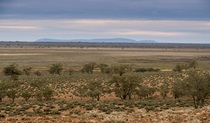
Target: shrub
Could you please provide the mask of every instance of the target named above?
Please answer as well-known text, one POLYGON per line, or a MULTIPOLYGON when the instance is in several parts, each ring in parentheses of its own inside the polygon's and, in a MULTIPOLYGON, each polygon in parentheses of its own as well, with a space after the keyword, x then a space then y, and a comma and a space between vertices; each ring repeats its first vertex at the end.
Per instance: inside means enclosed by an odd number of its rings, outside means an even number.
POLYGON ((82 69, 81 72, 84 73, 91 73, 92 74, 96 64, 95 62, 90 62, 92 63, 85 64, 82 69))
POLYGON ((146 85, 142 85, 140 86, 139 87, 137 91, 136 89, 136 93, 140 98, 144 98, 147 99, 151 96, 156 92, 156 88, 145 86, 146 85))
POLYGON ((21 75, 21 71, 17 69, 17 64, 12 64, 10 65, 6 67, 5 67, 3 71, 4 75, 9 76, 11 76, 12 80, 16 80, 14 81, 18 80, 18 76, 21 75))
POLYGON ((112 65, 110 68, 111 75, 112 74, 117 74, 121 76, 125 73, 128 72, 132 71, 132 66, 131 65, 121 64, 114 64, 116 65, 112 65))
POLYGON ((17 75, 21 75, 21 71, 17 69, 17 64, 12 64, 4 68, 3 73, 7 76, 17 75))
POLYGON ((53 74, 57 74, 60 75, 63 69, 62 64, 60 63, 56 63, 58 64, 52 64, 52 65, 49 70, 49 73, 55 75, 53 74))
POLYGON ((49 88, 46 88, 42 90, 42 94, 45 99, 46 100, 50 100, 52 98, 54 91, 53 90, 49 88))
POLYGON ((32 69, 31 67, 26 67, 28 68, 24 68, 23 71, 26 75, 30 75, 30 73, 32 69))
POLYGON ((160 71, 160 69, 150 68, 138 68, 134 70, 136 71, 134 72, 156 72, 160 71))
POLYGON ((33 73, 37 76, 41 76, 41 74, 42 76, 41 71, 36 71, 33 73))
POLYGON ((104 64, 102 63, 98 65, 99 69, 100 67, 101 73, 107 73, 107 70, 109 66, 106 64, 104 64))

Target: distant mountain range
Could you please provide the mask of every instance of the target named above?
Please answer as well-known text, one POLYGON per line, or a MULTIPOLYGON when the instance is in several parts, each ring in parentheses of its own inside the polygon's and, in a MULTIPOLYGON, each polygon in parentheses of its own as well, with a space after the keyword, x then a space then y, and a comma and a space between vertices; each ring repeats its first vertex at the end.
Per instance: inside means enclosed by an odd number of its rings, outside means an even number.
POLYGON ((91 42, 106 43, 158 43, 157 41, 151 40, 141 40, 139 41, 130 39, 122 38, 118 38, 102 39, 74 39, 68 40, 56 39, 42 38, 43 39, 39 39, 34 42, 91 42))

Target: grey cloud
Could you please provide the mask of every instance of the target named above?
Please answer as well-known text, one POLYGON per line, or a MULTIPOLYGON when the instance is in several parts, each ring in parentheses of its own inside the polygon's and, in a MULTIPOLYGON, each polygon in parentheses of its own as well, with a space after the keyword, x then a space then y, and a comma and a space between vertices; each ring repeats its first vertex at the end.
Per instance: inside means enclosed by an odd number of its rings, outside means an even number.
POLYGON ((21 18, 28 19, 77 19, 82 18, 82 19, 86 18, 97 19, 155 19, 184 20, 210 20, 209 8, 207 0, 178 0, 174 1, 164 0, 9 0, 9 2, 5 2, 5 0, 0 1, 0 5, 2 9, 0 9, 0 19, 4 19, 8 18, 12 19, 23 19, 21 18))

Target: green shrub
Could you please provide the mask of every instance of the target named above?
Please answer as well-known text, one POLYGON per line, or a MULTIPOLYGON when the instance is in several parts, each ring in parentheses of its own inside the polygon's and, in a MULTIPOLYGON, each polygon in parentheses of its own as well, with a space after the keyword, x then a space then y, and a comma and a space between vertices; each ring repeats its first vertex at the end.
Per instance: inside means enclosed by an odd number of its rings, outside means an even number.
POLYGON ((54 91, 51 89, 47 87, 48 88, 46 88, 42 90, 42 94, 45 100, 50 100, 52 98, 54 91))
POLYGON ((49 73, 55 75, 53 74, 57 74, 60 75, 63 69, 62 64, 60 63, 56 63, 58 64, 52 64, 52 65, 49 70, 49 73))
POLYGON ((5 67, 3 71, 4 75, 9 76, 17 75, 21 75, 21 71, 17 69, 17 64, 12 64, 10 65, 6 67, 5 67))
POLYGON ((136 71, 134 72, 156 72, 160 71, 160 69, 150 68, 138 68, 134 70, 136 71))

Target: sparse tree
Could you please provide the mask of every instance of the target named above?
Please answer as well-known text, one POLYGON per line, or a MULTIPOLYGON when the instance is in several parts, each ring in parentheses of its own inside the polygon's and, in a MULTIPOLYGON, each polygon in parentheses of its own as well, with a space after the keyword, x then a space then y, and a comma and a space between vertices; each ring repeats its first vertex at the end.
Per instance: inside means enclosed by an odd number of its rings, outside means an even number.
POLYGON ((111 68, 111 73, 114 74, 119 74, 121 77, 124 73, 132 71, 132 66, 131 65, 119 64, 114 64, 116 65, 112 65, 111 68))
POLYGON ((205 100, 210 94, 210 74, 207 72, 192 70, 188 72, 188 76, 187 78, 183 80, 183 82, 181 86, 183 89, 184 91, 185 89, 185 94, 191 97, 192 97, 194 103, 194 107, 196 108, 205 106, 204 105, 205 100))
POLYGON ((113 92, 115 92, 115 95, 120 98, 124 100, 127 99, 131 99, 132 95, 136 92, 141 83, 141 79, 142 80, 140 77, 132 75, 123 75, 121 76, 113 76, 111 82, 110 80, 111 87, 113 92))
POLYGON ((27 89, 26 91, 22 92, 21 97, 24 98, 25 101, 28 101, 32 96, 31 91, 30 93, 27 89))
POLYGON ((14 99, 18 97, 17 92, 16 90, 12 89, 13 90, 9 90, 6 94, 8 97, 9 98, 13 99, 10 101, 14 102, 16 100, 14 99))
POLYGON ((182 87, 184 83, 180 80, 177 81, 173 83, 172 84, 172 90, 171 91, 175 99, 176 99, 185 95, 185 91, 183 87, 182 87))
POLYGON ((52 97, 54 93, 54 92, 51 88, 47 87, 42 90, 42 94, 45 100, 49 100, 53 98, 52 97))
POLYGON ((89 96, 94 99, 96 98, 98 102, 100 99, 101 95, 103 95, 106 91, 106 89, 104 83, 100 81, 91 81, 89 82, 88 82, 86 86, 87 90, 86 92, 87 96, 89 96))
POLYGON ((6 67, 5 67, 3 71, 4 75, 8 76, 12 76, 10 77, 14 80, 18 80, 18 76, 21 75, 21 71, 17 69, 17 64, 12 64, 10 65, 6 67))
POLYGON ((88 73, 92 74, 96 64, 95 62, 90 62, 92 63, 85 64, 81 71, 83 72, 81 73, 88 73))

